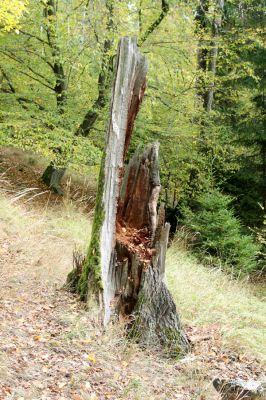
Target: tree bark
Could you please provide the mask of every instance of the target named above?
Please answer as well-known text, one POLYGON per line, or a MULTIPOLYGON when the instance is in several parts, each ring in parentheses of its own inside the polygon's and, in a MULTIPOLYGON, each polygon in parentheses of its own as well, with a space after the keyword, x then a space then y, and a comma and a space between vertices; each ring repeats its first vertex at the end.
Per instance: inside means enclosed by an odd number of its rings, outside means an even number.
POLYGON ((206 109, 207 113, 212 111, 214 98, 215 84, 216 72, 218 55, 219 47, 219 43, 218 43, 222 21, 222 17, 224 5, 224 0, 218 0, 216 4, 216 14, 213 19, 212 24, 212 33, 213 39, 211 44, 210 57, 209 66, 209 70, 211 73, 211 81, 209 89, 207 93, 206 109))
POLYGON ((112 45, 112 41, 107 38, 104 42, 102 62, 101 69, 98 79, 98 97, 94 102, 92 107, 86 114, 82 122, 78 128, 75 133, 76 136, 81 135, 87 137, 98 118, 101 111, 106 105, 108 98, 108 90, 110 86, 111 77, 113 70, 113 57, 109 53, 112 45))
POLYGON ((258 381, 252 379, 248 380, 238 379, 240 378, 232 379, 225 379, 215 378, 213 381, 213 385, 214 387, 220 395, 222 400, 256 400, 261 400, 266 399, 266 380, 258 381))
POLYGON ((61 52, 59 46, 57 42, 56 27, 56 17, 57 17, 55 0, 48 0, 44 7, 44 16, 47 18, 46 27, 45 26, 47 37, 48 43, 50 47, 53 59, 52 66, 55 78, 55 82, 54 91, 56 96, 57 106, 59 113, 64 113, 67 96, 67 79, 61 59, 61 52))
POLYGON ((205 36, 207 34, 209 27, 209 23, 207 18, 207 14, 209 6, 209 3, 205 0, 200 0, 197 9, 195 18, 196 24, 196 33, 198 33, 199 37, 197 53, 197 62, 198 68, 200 75, 197 79, 197 85, 198 89, 197 90, 198 94, 202 99, 204 108, 206 109, 207 103, 207 96, 205 79, 204 74, 206 73, 207 69, 208 50, 205 36))
POLYGON ((115 296, 113 300, 113 305, 117 314, 128 322, 130 333, 141 343, 158 346, 163 345, 173 354, 182 353, 188 348, 188 342, 182 329, 173 299, 164 282, 165 261, 170 225, 165 222, 164 208, 160 207, 157 213, 157 206, 160 189, 158 154, 159 143, 146 146, 143 152, 137 151, 129 163, 123 181, 118 202, 118 208, 116 220, 116 243, 110 267, 115 296))
MULTIPOLYGON (((47 19, 45 28, 46 30, 47 39, 52 55, 53 60, 51 64, 54 74, 55 80, 55 84, 53 89, 56 97, 57 110, 59 114, 64 114, 67 98, 67 79, 61 59, 61 52, 58 44, 56 30, 57 5, 55 0, 47 0, 44 6, 44 11, 43 9, 44 17, 47 19)), ((67 168, 58 168, 52 161, 44 171, 42 177, 41 176, 42 181, 56 193, 60 195, 64 194, 60 184, 67 168)), ((61 153, 61 149, 54 149, 55 154, 57 152, 61 153)))
MULTIPOLYGON (((107 103, 108 97, 108 91, 111 85, 111 81, 113 70, 113 57, 110 53, 113 44, 113 40, 106 38, 103 45, 103 53, 102 57, 101 68, 98 78, 98 97, 94 102, 92 107, 86 114, 82 122, 76 131, 74 135, 81 135, 87 137, 98 118, 101 111, 103 110, 107 103)), ((106 7, 108 11, 107 30, 109 34, 113 31, 114 26, 113 21, 113 0, 106 0, 106 7)))
POLYGON ((262 202, 265 215, 266 213, 266 141, 263 141, 261 145, 262 166, 262 202))
POLYGON ((144 34, 140 39, 138 45, 141 46, 147 39, 152 33, 161 23, 166 16, 170 9, 169 2, 165 0, 162 0, 161 3, 161 12, 157 18, 153 21, 144 34))
MULTIPOLYGON (((80 135, 88 137, 101 112, 104 108, 108 100, 108 90, 110 89, 113 70, 113 57, 109 53, 114 42, 109 39, 105 39, 104 43, 103 54, 101 69, 98 79, 98 88, 99 90, 97 99, 95 100, 91 109, 86 114, 82 122, 75 133, 75 135, 80 135)), ((143 36, 140 37, 138 44, 139 48, 143 44, 153 32, 161 23, 168 13, 170 8, 168 0, 161 0, 161 11, 159 15, 151 24, 145 32, 143 36)), ((113 30, 113 0, 106 0, 106 6, 108 10, 108 18, 107 29, 109 32, 113 30)), ((139 9, 139 16, 141 19, 141 9, 139 9)))
MULTIPOLYGON (((186 352, 189 346, 187 339, 182 329, 173 299, 164 282, 165 258, 168 240, 169 224, 165 224, 163 207, 157 213, 157 205, 160 189, 158 154, 159 143, 147 146, 143 151, 138 150, 125 169, 124 163, 131 137, 135 120, 144 92, 146 79, 147 63, 145 57, 138 52, 136 40, 128 38, 122 38, 119 44, 116 70, 112 96, 110 119, 107 131, 107 142, 99 179, 99 185, 90 246, 88 255, 76 288, 84 299, 97 301, 103 312, 103 320, 106 325, 114 314, 124 321, 128 329, 128 333, 143 344, 163 346, 174 355, 186 352)), ((69 277, 70 281, 76 282, 74 270, 69 277)))
POLYGON ((210 73, 210 82, 206 85, 205 79, 202 75, 198 80, 198 94, 202 97, 204 109, 208 112, 212 112, 214 98, 215 86, 215 82, 219 45, 219 38, 222 21, 223 10, 224 6, 224 0, 217 0, 215 4, 215 9, 212 21, 209 21, 208 13, 210 4, 205 0, 200 0, 195 19, 197 23, 197 30, 199 34, 198 55, 198 69, 204 74, 208 72, 210 73), (206 40, 206 35, 210 34, 211 36, 210 45, 206 40))

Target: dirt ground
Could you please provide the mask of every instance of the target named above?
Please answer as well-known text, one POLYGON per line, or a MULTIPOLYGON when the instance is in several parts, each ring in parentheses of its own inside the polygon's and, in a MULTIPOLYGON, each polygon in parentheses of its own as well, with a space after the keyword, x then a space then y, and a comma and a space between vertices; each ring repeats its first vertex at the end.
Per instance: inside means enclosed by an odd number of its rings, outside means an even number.
MULTIPOLYGON (((17 197, 25 188, 36 187, 38 169, 33 168, 30 177, 27 168, 24 178, 17 171, 18 165, 9 161, 13 158, 4 156, 0 165, 2 169, 2 189, 0 211, 0 391, 0 400, 103 400, 107 399, 150 400, 164 400, 185 399, 214 400, 220 398, 212 387, 212 379, 222 373, 231 376, 237 375, 246 379, 250 377, 260 377, 262 370, 258 360, 246 358, 222 348, 219 333, 214 325, 205 329, 194 327, 185 327, 194 345, 192 353, 182 360, 170 360, 155 352, 142 349, 124 339, 122 326, 114 325, 103 331, 95 315, 84 308, 77 298, 63 287, 68 272, 72 267, 72 254, 76 241, 69 235, 62 234, 59 221, 65 221, 66 213, 62 200, 53 199, 61 218, 53 224, 54 215, 46 207, 47 199, 36 202, 28 201, 29 197, 17 197), (16 197, 16 205, 10 204, 16 197)), ((87 219, 77 210, 75 216, 77 225, 79 219, 87 219)), ((53 207, 49 201, 49 208, 53 207)))
POLYGON ((0 249, 1 254, 0 269, 1 278, 0 285, 0 399, 48 400, 124 399, 188 399, 187 390, 183 389, 183 383, 178 384, 180 373, 176 367, 176 362, 162 359, 157 354, 141 351, 136 345, 128 343, 121 334, 122 327, 112 327, 104 333, 97 321, 72 294, 62 288, 67 274, 71 267, 73 244, 70 239, 63 238, 50 231, 49 225, 45 219, 40 217, 40 213, 27 215, 28 203, 22 207, 18 207, 6 215, 1 210, 0 249))

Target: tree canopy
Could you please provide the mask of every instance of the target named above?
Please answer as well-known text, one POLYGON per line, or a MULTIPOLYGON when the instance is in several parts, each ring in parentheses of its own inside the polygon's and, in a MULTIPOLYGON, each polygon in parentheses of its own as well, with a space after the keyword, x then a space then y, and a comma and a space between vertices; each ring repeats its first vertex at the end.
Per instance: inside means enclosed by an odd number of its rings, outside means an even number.
POLYGON ((7 32, 12 30, 16 28, 20 19, 22 16, 24 11, 26 10, 27 0, 2 0, 0 6, 0 31, 3 31, 7 32))
POLYGON ((148 59, 149 69, 143 105, 138 118, 129 156, 140 146, 158 139, 161 144, 161 174, 163 187, 161 199, 182 222, 182 207, 189 207, 194 213, 197 209, 199 196, 215 189, 232 197, 231 205, 245 232, 262 226, 266 207, 266 148, 265 125, 265 76, 263 71, 265 59, 263 2, 249 0, 239 1, 205 0, 175 2, 171 0, 93 1, 64 0, 22 1, 1 1, 0 10, 1 31, 0 40, 0 60, 1 144, 16 146, 41 154, 58 167, 74 168, 81 173, 87 173, 90 166, 99 166, 104 143, 104 133, 109 111, 109 103, 118 39, 123 36, 136 36, 139 47, 148 59))

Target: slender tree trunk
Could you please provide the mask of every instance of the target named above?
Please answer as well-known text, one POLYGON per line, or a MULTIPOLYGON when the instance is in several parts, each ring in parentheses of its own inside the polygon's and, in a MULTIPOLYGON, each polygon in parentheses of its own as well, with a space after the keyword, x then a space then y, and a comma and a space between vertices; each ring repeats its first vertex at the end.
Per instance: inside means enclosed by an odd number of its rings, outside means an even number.
POLYGON ((210 86, 207 92, 206 107, 206 111, 209 112, 211 111, 213 106, 215 86, 215 82, 217 63, 219 47, 219 38, 222 21, 222 16, 224 5, 224 0, 218 0, 216 8, 216 14, 213 19, 212 26, 212 35, 213 39, 211 45, 209 65, 209 70, 211 73, 211 79, 210 86))
MULTIPOLYGON (((110 53, 113 44, 113 40, 107 37, 104 41, 101 68, 98 79, 98 97, 94 102, 92 107, 86 114, 82 122, 75 133, 75 135, 81 135, 87 137, 98 118, 101 112, 107 104, 108 98, 108 93, 111 86, 111 81, 113 70, 113 57, 110 53)), ((113 0, 106 0, 106 7, 108 11, 107 30, 109 35, 111 34, 114 28, 113 19, 113 0)))
POLYGON ((217 0, 213 18, 213 19, 210 23, 208 15, 209 9, 209 2, 206 0, 200 0, 196 15, 197 31, 199 33, 198 56, 198 69, 203 73, 198 80, 198 92, 203 100, 203 106, 208 113, 212 110, 214 98, 216 72, 219 47, 219 38, 222 21, 222 17, 224 5, 224 0, 217 0), (209 44, 206 40, 206 35, 211 34, 211 40, 209 44), (210 73, 208 78, 206 83, 206 73, 210 73))
POLYGON ((112 41, 107 38, 104 42, 103 55, 101 69, 98 79, 98 97, 94 102, 92 108, 88 111, 83 120, 81 124, 75 133, 75 135, 81 135, 87 137, 99 116, 99 115, 106 105, 108 98, 108 90, 110 87, 110 83, 113 70, 113 57, 109 53, 112 46, 112 41))
MULTIPOLYGON (((113 42, 107 38, 104 43, 103 55, 101 69, 98 80, 98 86, 99 92, 98 97, 93 104, 92 108, 88 111, 79 127, 75 133, 75 135, 80 135, 88 137, 101 112, 107 103, 108 99, 108 93, 110 89, 113 70, 113 57, 109 55, 113 42)), ((161 11, 159 15, 151 24, 140 38, 137 46, 141 46, 161 23, 169 11, 169 2, 166 0, 161 0, 161 11)), ((106 6, 108 10, 108 18, 107 29, 109 32, 113 30, 113 0, 106 0, 106 6)), ((141 27, 141 9, 139 9, 139 17, 140 29, 141 27)))
POLYGON ((167 0, 161 0, 161 11, 158 17, 153 21, 144 34, 139 40, 138 42, 138 46, 141 46, 148 38, 153 32, 161 23, 168 13, 170 8, 169 3, 167 0))
MULTIPOLYGON (((46 32, 47 38, 51 51, 53 60, 52 64, 55 80, 54 92, 56 97, 57 109, 59 114, 63 114, 65 111, 67 96, 67 79, 61 59, 61 52, 57 42, 56 25, 56 19, 57 13, 55 0, 47 0, 47 1, 44 7, 44 16, 47 20, 46 25, 46 32)), ((58 168, 55 163, 51 162, 44 171, 41 180, 57 194, 63 195, 63 191, 61 187, 61 181, 67 168, 58 168)), ((61 149, 56 149, 56 152, 61 153, 61 149)))
POLYGON ((44 15, 47 19, 46 25, 46 29, 47 39, 52 53, 53 63, 52 61, 53 70, 55 78, 55 83, 54 90, 56 97, 58 111, 61 113, 64 113, 65 105, 67 98, 67 79, 61 59, 61 52, 58 43, 56 31, 56 16, 57 16, 55 0, 47 0, 44 9, 44 15))
POLYGON ((189 346, 187 339, 182 329, 173 299, 164 282, 165 258, 170 224, 165 224, 163 207, 157 213, 157 205, 160 189, 158 154, 159 143, 147 146, 143 151, 138 150, 125 169, 124 162, 130 142, 135 119, 144 93, 147 67, 146 58, 138 52, 136 40, 124 37, 119 44, 116 70, 112 96, 110 118, 107 133, 107 143, 100 174, 96 208, 94 217, 91 242, 88 254, 79 278, 75 269, 69 276, 69 281, 75 284, 82 298, 90 303, 96 300, 103 312, 103 320, 106 325, 114 314, 124 321, 128 329, 128 333, 144 345, 164 346, 174 355, 186 352, 189 346))
POLYGON ((195 18, 196 22, 196 32, 199 36, 198 42, 197 57, 197 64, 199 73, 199 77, 197 79, 197 90, 198 94, 202 99, 204 108, 206 109, 207 101, 207 95, 205 85, 206 87, 205 78, 205 74, 207 70, 208 51, 208 47, 206 41, 206 35, 208 31, 209 27, 207 16, 208 9, 209 5, 207 0, 200 0, 197 9, 195 18))
POLYGON ((261 150, 262 162, 262 191, 263 191, 262 195, 264 212, 266 215, 266 141, 262 142, 261 150))

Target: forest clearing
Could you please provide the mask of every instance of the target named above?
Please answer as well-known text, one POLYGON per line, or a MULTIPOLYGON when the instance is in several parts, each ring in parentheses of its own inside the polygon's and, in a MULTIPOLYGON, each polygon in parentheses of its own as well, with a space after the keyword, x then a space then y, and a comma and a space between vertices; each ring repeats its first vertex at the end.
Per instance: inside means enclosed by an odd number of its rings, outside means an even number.
POLYGON ((265 345, 265 287, 236 281, 224 276, 221 271, 212 271, 194 261, 181 243, 172 245, 167 258, 167 280, 193 345, 193 352, 181 360, 168 359, 155 351, 143 350, 123 336, 123 326, 110 326, 105 332, 95 317, 83 308, 77 297, 62 288, 66 281, 66 275, 72 268, 72 253, 75 248, 86 250, 91 230, 91 212, 86 210, 87 200, 81 203, 67 197, 63 199, 56 195, 45 197, 46 193, 36 197, 23 189, 30 189, 29 183, 38 190, 33 194, 45 192, 38 181, 38 162, 33 167, 31 157, 13 149, 1 153, 1 199, 0 204, 1 238, 1 329, 0 340, 1 346, 0 399, 40 399, 44 400, 57 399, 85 400, 116 399, 140 400, 145 399, 220 399, 212 384, 212 380, 218 376, 232 378, 238 376, 244 379, 260 379, 264 375, 266 358, 265 345))
POLYGON ((2 0, 0 4, 0 400, 266 400, 266 144, 265 121, 265 8, 261 0, 71 0, 2 0))

